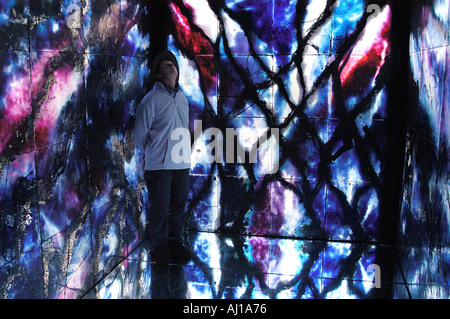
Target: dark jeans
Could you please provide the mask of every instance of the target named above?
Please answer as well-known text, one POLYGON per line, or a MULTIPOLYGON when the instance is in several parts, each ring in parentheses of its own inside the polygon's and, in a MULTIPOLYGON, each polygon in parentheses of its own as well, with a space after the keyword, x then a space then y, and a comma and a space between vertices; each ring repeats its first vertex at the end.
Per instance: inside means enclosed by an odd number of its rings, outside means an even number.
POLYGON ((189 188, 189 169, 181 170, 167 170, 145 171, 144 175, 148 190, 150 208, 148 215, 148 222, 147 229, 151 248, 168 244, 168 239, 180 239, 182 235, 186 221, 187 215, 185 211, 189 188))

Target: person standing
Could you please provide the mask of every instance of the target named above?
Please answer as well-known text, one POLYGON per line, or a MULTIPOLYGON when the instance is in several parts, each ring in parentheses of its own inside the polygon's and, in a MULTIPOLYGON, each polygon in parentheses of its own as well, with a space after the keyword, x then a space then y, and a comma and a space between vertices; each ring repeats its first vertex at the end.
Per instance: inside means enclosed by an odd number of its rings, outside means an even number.
MULTIPOLYGON (((192 252, 182 243, 182 236, 187 217, 185 208, 188 196, 189 186, 190 154, 182 161, 175 161, 172 157, 172 148, 179 143, 171 138, 173 131, 179 128, 189 130, 189 106, 186 96, 179 90, 179 65, 173 53, 167 50, 161 52, 155 56, 150 73, 151 91, 144 96, 137 110, 134 128, 134 132, 136 143, 144 152, 144 176, 148 191, 150 208, 149 209, 147 230, 149 237, 151 251, 150 255, 152 260, 159 264, 177 263, 184 264, 190 260, 192 252)), ((189 144, 186 149, 190 149, 190 139, 182 141, 189 144)))

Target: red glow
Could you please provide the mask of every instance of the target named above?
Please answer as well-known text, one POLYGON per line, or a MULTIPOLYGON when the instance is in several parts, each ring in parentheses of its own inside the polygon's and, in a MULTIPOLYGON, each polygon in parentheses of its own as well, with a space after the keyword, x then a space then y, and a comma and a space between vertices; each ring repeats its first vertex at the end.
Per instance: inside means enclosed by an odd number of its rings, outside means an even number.
MULTIPOLYGON (((195 57, 194 57, 202 76, 207 89, 215 88, 216 78, 214 64, 214 51, 211 43, 200 32, 192 30, 186 17, 182 14, 180 9, 176 4, 172 3, 171 5, 172 11, 172 17, 176 27, 177 39, 188 51, 193 53, 195 57)), ((194 10, 192 8, 187 5, 190 10, 194 10)))
MULTIPOLYGON (((0 120, 0 152, 4 150, 8 144, 13 142, 14 138, 19 135, 17 132, 22 124, 29 124, 24 122, 26 118, 32 111, 31 100, 36 101, 36 107, 39 107, 39 113, 37 113, 35 121, 35 136, 37 146, 42 146, 46 144, 49 133, 56 123, 61 110, 66 103, 68 98, 77 90, 82 75, 74 72, 72 67, 65 65, 58 69, 52 71, 53 81, 48 82, 48 66, 53 56, 56 56, 59 52, 53 51, 51 52, 44 52, 39 60, 33 67, 31 71, 31 93, 30 90, 30 78, 28 74, 12 82, 9 88, 9 91, 5 98, 6 103, 4 111, 0 120), (48 96, 39 97, 37 95, 48 91, 48 96)), ((22 151, 27 151, 32 148, 33 139, 29 138, 24 144, 22 151)))
MULTIPOLYGON (((355 47, 353 52, 342 71, 340 75, 343 91, 346 96, 354 96, 363 93, 364 89, 368 87, 373 80, 378 74, 381 68, 384 64, 390 47, 389 39, 390 35, 390 14, 388 10, 385 19, 380 26, 379 32, 373 33, 363 36, 355 47)), ((371 27, 369 24, 366 29, 371 27)))

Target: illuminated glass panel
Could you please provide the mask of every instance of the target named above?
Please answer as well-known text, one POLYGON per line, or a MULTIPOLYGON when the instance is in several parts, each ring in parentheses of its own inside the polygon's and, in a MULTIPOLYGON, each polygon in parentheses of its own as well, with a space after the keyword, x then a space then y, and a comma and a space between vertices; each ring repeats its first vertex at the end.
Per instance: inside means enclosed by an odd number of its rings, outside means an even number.
MULTIPOLYGON (((225 133, 226 127, 242 131, 235 142, 246 148, 260 138, 261 130, 280 129, 276 147, 260 153, 256 163, 209 163, 203 151, 206 145, 202 140, 193 150, 187 240, 194 252, 194 259, 182 269, 174 269, 174 274, 185 280, 191 297, 218 298, 364 298, 373 292, 367 267, 374 262, 379 248, 369 243, 378 241, 378 220, 385 132, 390 25, 390 7, 386 4, 375 17, 366 14, 367 1, 357 0, 332 2, 321 0, 304 2, 281 0, 266 1, 246 0, 224 1, 173 1, 168 7, 170 31, 166 44, 177 56, 181 69, 180 84, 190 103, 190 125, 193 130, 195 121, 202 121, 202 134, 213 127, 225 133), (272 175, 265 170, 274 160, 278 169, 272 175)), ((8 298, 29 296, 24 288, 36 277, 43 279, 35 286, 41 297, 58 298, 93 297, 97 298, 148 297, 158 279, 148 258, 145 237, 147 190, 142 177, 142 153, 135 147, 131 131, 136 107, 145 94, 149 70, 147 58, 152 36, 138 20, 147 13, 144 1, 33 1, 24 5, 18 1, 1 1, 0 30, 5 40, 1 45, 0 158, 1 241, 0 282, 12 281, 0 293, 8 298)), ((438 61, 448 59, 448 51, 437 54, 438 61)), ((429 112, 436 115, 444 107, 429 112)))
POLYGON ((410 288, 411 298, 448 298, 450 294, 448 288, 449 278, 447 270, 450 263, 450 251, 448 246, 450 221, 449 217, 450 209, 448 201, 449 187, 448 179, 449 175, 449 100, 450 86, 448 76, 450 63, 449 44, 449 22, 450 2, 446 0, 439 0, 416 7, 412 11, 410 41, 411 92, 412 108, 408 122, 402 204, 400 221, 401 242, 403 246, 401 265, 410 288))

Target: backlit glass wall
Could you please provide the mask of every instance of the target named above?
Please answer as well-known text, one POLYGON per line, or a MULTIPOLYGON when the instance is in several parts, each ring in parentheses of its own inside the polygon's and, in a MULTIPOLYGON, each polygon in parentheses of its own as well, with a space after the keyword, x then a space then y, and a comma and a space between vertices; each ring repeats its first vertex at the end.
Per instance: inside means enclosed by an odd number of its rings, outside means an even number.
MULTIPOLYGON (((166 46, 176 54, 181 68, 180 84, 190 103, 191 128, 205 133, 212 128, 224 133, 228 127, 238 131, 236 143, 246 148, 258 141, 264 132, 279 129, 279 139, 271 134, 266 142, 271 146, 258 153, 256 163, 208 162, 205 134, 196 139, 192 152, 191 186, 188 207, 189 243, 196 254, 187 273, 192 296, 237 298, 244 296, 258 298, 366 297, 371 291, 372 280, 367 270, 377 254, 379 203, 383 185, 383 162, 389 69, 391 11, 389 5, 375 5, 363 0, 332 1, 318 0, 227 1, 187 0, 167 3, 169 31, 166 46), (215 268, 237 265, 253 271, 229 278, 215 268), (217 234, 238 234, 243 236, 218 243, 217 234), (207 267, 210 272, 201 272, 199 265, 207 267)), ((146 221, 147 191, 142 178, 142 154, 135 147, 131 133, 136 107, 147 91, 148 65, 147 58, 152 36, 142 26, 141 17, 148 13, 144 1, 13 1, 1 0, 0 25, 0 64, 2 72, 0 83, 0 237, 0 297, 5 298, 80 298, 88 295, 101 298, 124 297, 141 298, 147 295, 150 270, 142 266, 148 261, 146 248, 141 248, 146 221), (103 280, 113 269, 116 275, 113 279, 103 280)))
POLYGON ((410 36, 411 93, 410 107, 408 119, 404 178, 400 227, 400 243, 404 246, 402 250, 402 267, 412 298, 449 298, 449 273, 450 265, 449 238, 450 220, 449 195, 449 152, 450 140, 449 101, 450 85, 449 74, 450 60, 449 37, 449 25, 450 1, 438 1, 430 2, 416 1, 417 5, 412 10, 411 18, 412 28, 410 36))

